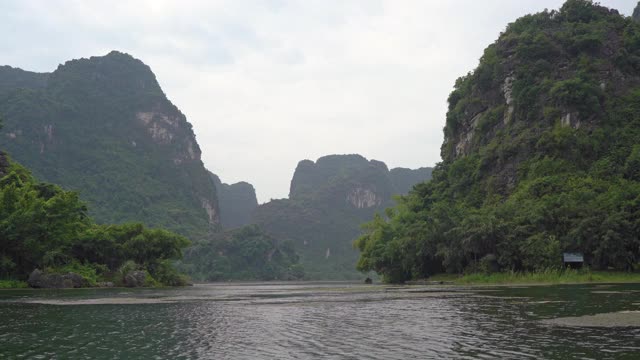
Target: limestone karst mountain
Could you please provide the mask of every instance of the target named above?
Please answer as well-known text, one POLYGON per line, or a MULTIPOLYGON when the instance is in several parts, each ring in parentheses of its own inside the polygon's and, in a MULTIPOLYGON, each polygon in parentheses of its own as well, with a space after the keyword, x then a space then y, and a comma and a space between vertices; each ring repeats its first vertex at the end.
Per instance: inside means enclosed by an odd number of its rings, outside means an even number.
POLYGON ((352 242, 361 232, 361 224, 376 213, 393 204, 393 196, 407 193, 409 186, 430 179, 431 168, 422 168, 417 170, 401 169, 388 169, 384 162, 373 160, 368 160, 359 155, 332 155, 322 157, 315 162, 308 160, 300 161, 292 178, 289 199, 274 200, 259 206, 253 214, 252 222, 258 224, 275 237, 292 241, 300 255, 307 279, 333 279, 356 278, 362 277, 354 268, 358 252, 352 247, 352 242))
POLYGON ((251 214, 258 205, 255 189, 252 185, 246 182, 240 182, 232 184, 227 184, 222 182, 217 175, 210 173, 215 185, 219 200, 220 216, 220 221, 222 226, 227 229, 240 227, 250 223, 251 214))
POLYGON ((82 198, 89 203, 92 214, 98 222, 113 223, 141 221, 150 226, 162 226, 192 237, 202 237, 219 224, 218 200, 214 183, 202 163, 200 150, 190 123, 175 105, 167 99, 150 68, 142 62, 127 54, 114 51, 107 55, 68 61, 51 73, 39 74, 8 67, 0 67, 0 113, 4 118, 4 131, 0 141, 0 147, 10 153, 13 158, 31 169, 38 178, 80 192, 82 198))
POLYGON ((439 272, 487 271, 494 269, 525 271, 539 271, 562 267, 562 252, 579 252, 591 268, 632 270, 640 257, 640 169, 640 23, 616 11, 587 0, 567 0, 560 9, 525 16, 510 24, 494 43, 486 48, 477 68, 457 80, 449 97, 441 164, 436 165, 431 182, 419 186, 384 218, 378 217, 369 224, 367 234, 356 242, 362 253, 358 266, 362 270, 376 270, 392 282, 423 277, 439 272))

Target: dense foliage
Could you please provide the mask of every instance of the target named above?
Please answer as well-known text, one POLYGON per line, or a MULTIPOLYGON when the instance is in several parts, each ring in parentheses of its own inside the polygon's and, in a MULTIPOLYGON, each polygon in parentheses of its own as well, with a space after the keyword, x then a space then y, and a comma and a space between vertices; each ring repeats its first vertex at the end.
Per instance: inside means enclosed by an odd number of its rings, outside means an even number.
POLYGON ((148 226, 163 227, 192 238, 204 238, 217 221, 217 201, 214 185, 200 160, 200 152, 190 125, 184 116, 166 97, 148 66, 126 54, 113 52, 105 56, 69 61, 49 74, 38 74, 0 66, 0 111, 5 117, 5 133, 0 138, 0 148, 6 149, 16 160, 27 167, 41 180, 79 191, 81 198, 89 204, 91 216, 101 223, 122 223, 139 220, 148 226))
POLYGON ((640 24, 613 11, 585 0, 568 0, 561 9, 526 16, 509 25, 498 41, 487 48, 476 71, 458 80, 450 97, 441 162, 434 171, 432 181, 418 186, 407 196, 400 198, 396 207, 366 225, 366 234, 355 241, 355 245, 361 252, 358 269, 377 271, 389 281, 399 282, 440 272, 489 271, 496 268, 506 270, 537 270, 560 267, 563 251, 582 252, 588 265, 598 269, 632 270, 640 260, 640 148, 637 143, 640 136, 640 24))
POLYGON ((368 160, 359 155, 331 155, 320 158, 315 162, 308 160, 300 161, 292 178, 289 199, 274 200, 258 207, 251 220, 278 238, 291 240, 299 253, 307 279, 361 279, 362 275, 353 268, 359 255, 351 245, 352 239, 361 234, 360 224, 370 218, 377 211, 391 205, 392 195, 406 193, 410 183, 414 184, 429 179, 431 172, 429 168, 414 170, 393 168, 390 172, 384 163, 376 160, 368 160))
POLYGON ((246 280, 294 280, 303 278, 304 272, 291 242, 287 241, 282 242, 268 235, 256 225, 250 225, 244 227, 214 234, 210 240, 197 242, 185 252, 185 257, 179 268, 191 275, 195 279, 206 281, 246 280))
POLYGON ((55 185, 39 182, 23 167, 7 159, 5 155, 0 153, 0 279, 24 279, 36 268, 51 272, 76 272, 93 284, 99 281, 112 281, 119 285, 126 270, 145 270, 153 281, 168 285, 182 285, 186 281, 172 268, 171 261, 182 257, 182 249, 190 243, 186 238, 165 230, 145 228, 142 224, 96 225, 87 214, 87 208, 75 192, 66 191, 55 185))

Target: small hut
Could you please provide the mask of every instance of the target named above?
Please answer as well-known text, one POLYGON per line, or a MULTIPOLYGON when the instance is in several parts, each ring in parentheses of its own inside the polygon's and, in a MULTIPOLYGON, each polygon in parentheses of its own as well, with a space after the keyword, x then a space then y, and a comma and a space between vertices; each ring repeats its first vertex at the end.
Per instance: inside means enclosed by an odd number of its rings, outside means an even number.
POLYGON ((570 268, 575 269, 580 268, 583 266, 584 262, 584 257, 582 253, 563 253, 563 266, 566 268, 570 268))

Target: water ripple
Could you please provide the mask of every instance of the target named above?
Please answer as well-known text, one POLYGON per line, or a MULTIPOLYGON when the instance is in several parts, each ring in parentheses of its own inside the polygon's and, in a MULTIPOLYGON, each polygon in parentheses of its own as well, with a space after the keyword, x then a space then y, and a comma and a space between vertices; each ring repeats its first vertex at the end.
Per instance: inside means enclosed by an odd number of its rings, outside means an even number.
POLYGON ((530 288, 390 288, 343 284, 302 284, 254 284, 204 285, 186 289, 148 290, 121 290, 26 291, 0 292, 0 358, 69 359, 111 359, 130 358, 153 359, 415 359, 438 358, 481 359, 505 358, 510 359, 595 359, 634 358, 640 352, 640 328, 567 328, 546 325, 541 319, 636 309, 638 285, 613 286, 606 289, 617 292, 615 297, 589 286, 530 288))

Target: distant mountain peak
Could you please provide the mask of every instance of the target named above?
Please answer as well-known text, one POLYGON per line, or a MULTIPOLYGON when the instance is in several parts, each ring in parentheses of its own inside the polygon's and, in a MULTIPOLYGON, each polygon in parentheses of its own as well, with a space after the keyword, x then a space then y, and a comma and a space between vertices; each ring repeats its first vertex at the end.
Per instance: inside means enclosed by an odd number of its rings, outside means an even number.
POLYGON ((210 172, 210 175, 215 185, 219 201, 220 215, 220 222, 224 228, 236 228, 250 223, 251 214, 258 206, 256 194, 254 187, 250 183, 242 181, 237 183, 231 184, 223 183, 217 175, 210 172))
POLYGON ((345 278, 351 276, 358 276, 353 269, 357 254, 351 243, 360 233, 360 224, 375 213, 392 204, 393 195, 404 195, 415 185, 431 178, 431 168, 422 168, 417 170, 403 169, 389 169, 383 161, 369 160, 358 154, 324 156, 315 161, 303 160, 299 162, 292 179, 289 199, 275 200, 259 206, 254 212, 252 220, 280 239, 292 239, 301 255, 302 262, 311 279, 345 278))

